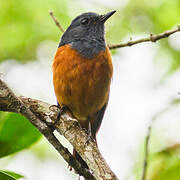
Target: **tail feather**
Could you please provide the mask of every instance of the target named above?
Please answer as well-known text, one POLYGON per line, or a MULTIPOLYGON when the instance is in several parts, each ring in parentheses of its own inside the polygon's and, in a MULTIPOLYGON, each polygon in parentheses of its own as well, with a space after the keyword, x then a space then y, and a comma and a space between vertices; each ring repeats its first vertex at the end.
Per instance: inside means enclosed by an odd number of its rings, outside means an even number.
MULTIPOLYGON (((95 114, 95 115, 91 117, 92 118, 92 122, 90 118, 91 125, 91 134, 93 139, 95 140, 95 141, 97 145, 96 136, 96 135, 100 127, 104 114, 107 104, 107 103, 101 108, 102 109, 95 114)), ((73 155, 81 164, 84 168, 89 169, 89 168, 87 164, 75 150, 74 148, 73 151, 73 155)), ((88 126, 88 122, 87 124, 88 120, 86 123, 85 121, 84 128, 88 129, 89 128, 85 126, 88 126)), ((81 125, 83 126, 82 122, 81 125)))

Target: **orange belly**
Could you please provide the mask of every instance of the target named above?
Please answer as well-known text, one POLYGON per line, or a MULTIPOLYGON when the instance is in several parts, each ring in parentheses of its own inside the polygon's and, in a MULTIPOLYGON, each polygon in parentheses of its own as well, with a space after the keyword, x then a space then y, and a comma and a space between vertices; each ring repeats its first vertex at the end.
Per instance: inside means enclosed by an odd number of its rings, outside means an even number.
POLYGON ((112 66, 111 56, 108 48, 104 51, 102 51, 96 56, 92 59, 86 59, 78 54, 75 50, 70 47, 70 45, 67 45, 59 47, 54 59, 53 64, 53 80, 55 93, 59 104, 62 105, 66 105, 72 112, 75 117, 80 120, 86 120, 90 116, 91 116, 100 110, 104 105, 107 102, 108 98, 113 69, 112 66))

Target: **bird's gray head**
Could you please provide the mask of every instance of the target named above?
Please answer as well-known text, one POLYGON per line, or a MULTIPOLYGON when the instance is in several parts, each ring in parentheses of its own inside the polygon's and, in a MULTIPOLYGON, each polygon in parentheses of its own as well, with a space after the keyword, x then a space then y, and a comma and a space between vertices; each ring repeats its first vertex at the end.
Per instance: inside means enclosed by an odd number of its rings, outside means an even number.
POLYGON ((66 44, 70 44, 72 48, 76 49, 79 53, 87 58, 91 58, 95 55, 101 50, 105 49, 104 29, 104 24, 108 18, 109 18, 117 11, 113 11, 103 15, 99 15, 95 13, 90 12, 81 14, 74 19, 71 24, 64 33, 62 37, 60 42, 59 47, 64 45, 66 44))

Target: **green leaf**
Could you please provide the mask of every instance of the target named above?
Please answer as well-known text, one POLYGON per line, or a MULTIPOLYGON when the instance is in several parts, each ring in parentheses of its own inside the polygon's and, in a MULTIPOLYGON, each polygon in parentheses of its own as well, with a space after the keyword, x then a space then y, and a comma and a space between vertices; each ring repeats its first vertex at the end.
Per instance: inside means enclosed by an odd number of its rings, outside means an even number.
POLYGON ((24 178, 25 177, 21 175, 11 171, 0 171, 7 174, 10 176, 11 176, 16 179, 24 178))
POLYGON ((147 176, 149 180, 179 180, 180 178, 180 170, 179 172, 180 166, 180 162, 179 158, 180 150, 180 144, 176 144, 152 155, 151 156, 148 167, 148 171, 147 176))
MULTIPOLYGON (((11 171, 3 171, 5 170, 1 171, 0 172, 12 177, 16 179, 19 179, 25 177, 21 175, 11 171)), ((0 180, 1 180, 1 179, 0 178, 0 180)))
POLYGON ((15 180, 17 179, 13 177, 2 171, 0 171, 0 180, 15 180))
POLYGON ((0 112, 0 157, 3 157, 8 155, 19 151, 24 149, 28 147, 37 141, 40 137, 41 136, 37 129, 24 117, 21 115, 14 113, 8 113, 0 112))

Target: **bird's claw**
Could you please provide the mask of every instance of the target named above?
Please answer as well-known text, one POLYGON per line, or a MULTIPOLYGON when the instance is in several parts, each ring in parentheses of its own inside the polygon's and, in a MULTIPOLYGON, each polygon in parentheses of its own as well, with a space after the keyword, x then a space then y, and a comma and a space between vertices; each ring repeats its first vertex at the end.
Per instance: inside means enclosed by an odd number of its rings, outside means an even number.
POLYGON ((54 123, 53 122, 54 127, 59 121, 61 117, 67 110, 68 109, 67 106, 63 106, 59 108, 61 109, 58 111, 57 117, 54 123))

